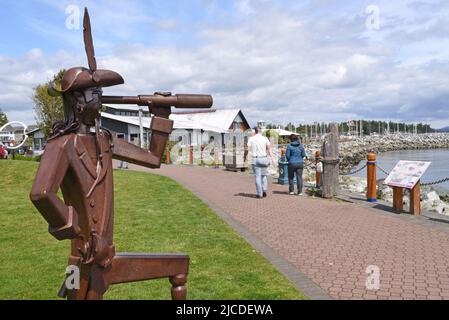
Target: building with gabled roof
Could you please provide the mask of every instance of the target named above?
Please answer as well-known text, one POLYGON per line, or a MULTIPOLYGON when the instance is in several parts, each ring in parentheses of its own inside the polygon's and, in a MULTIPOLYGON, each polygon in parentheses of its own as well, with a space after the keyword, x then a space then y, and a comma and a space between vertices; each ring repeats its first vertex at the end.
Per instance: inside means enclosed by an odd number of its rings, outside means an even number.
MULTIPOLYGON (((170 137, 170 141, 176 141, 184 139, 186 145, 202 145, 210 143, 212 140, 221 145, 224 143, 224 134, 232 132, 244 132, 251 128, 245 117, 240 109, 211 109, 207 110, 175 112, 170 115, 170 119, 174 121, 174 129, 170 137)), ((101 113, 101 125, 112 132, 118 137, 128 141, 138 143, 140 135, 139 106, 107 106, 106 111, 101 113)), ((142 125, 144 133, 143 141, 147 143, 150 132, 151 117, 148 111, 142 108, 142 125)))

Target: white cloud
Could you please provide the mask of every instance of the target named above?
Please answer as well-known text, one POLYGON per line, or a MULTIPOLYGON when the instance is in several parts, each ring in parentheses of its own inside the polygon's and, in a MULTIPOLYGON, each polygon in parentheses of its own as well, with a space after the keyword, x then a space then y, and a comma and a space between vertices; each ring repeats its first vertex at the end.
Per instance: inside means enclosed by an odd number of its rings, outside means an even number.
MULTIPOLYGON (((124 86, 104 89, 109 94, 142 94, 161 90, 182 93, 209 93, 214 96, 215 107, 224 108, 241 107, 251 121, 261 120, 283 122, 343 121, 352 118, 397 119, 408 121, 424 120, 436 123, 449 122, 447 103, 449 95, 449 68, 443 55, 439 60, 410 58, 401 54, 399 60, 397 46, 388 35, 400 29, 391 25, 407 23, 400 19, 385 19, 391 24, 381 32, 387 37, 380 41, 364 35, 364 18, 355 14, 343 20, 321 17, 308 18, 308 11, 280 10, 273 6, 267 11, 268 3, 246 1, 241 3, 241 11, 246 17, 237 23, 224 26, 202 24, 199 36, 200 42, 190 46, 151 46, 139 44, 117 44, 108 55, 96 57, 100 66, 117 71, 123 75, 126 82, 124 86), (403 63, 407 61, 419 61, 413 64, 403 63)), ((1 107, 7 111, 31 110, 31 88, 37 84, 46 81, 62 67, 68 67, 86 63, 84 57, 61 52, 50 56, 36 48, 19 58, 0 57, 0 91, 1 107)), ((162 28, 176 29, 177 24, 172 21, 160 21, 162 28)), ((134 15, 137 20, 144 18, 134 15)), ((420 25, 412 26, 419 29, 420 25)))

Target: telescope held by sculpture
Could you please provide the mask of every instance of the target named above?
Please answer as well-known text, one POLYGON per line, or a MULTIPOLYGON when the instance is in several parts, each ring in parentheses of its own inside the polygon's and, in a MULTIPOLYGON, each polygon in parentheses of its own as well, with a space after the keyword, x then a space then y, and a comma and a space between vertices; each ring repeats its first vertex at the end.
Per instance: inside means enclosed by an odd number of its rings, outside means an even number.
POLYGON ((109 104, 133 104, 141 106, 158 107, 192 108, 210 108, 213 104, 213 99, 211 95, 191 94, 177 94, 173 95, 169 92, 157 92, 152 95, 123 96, 102 96, 102 103, 109 104))

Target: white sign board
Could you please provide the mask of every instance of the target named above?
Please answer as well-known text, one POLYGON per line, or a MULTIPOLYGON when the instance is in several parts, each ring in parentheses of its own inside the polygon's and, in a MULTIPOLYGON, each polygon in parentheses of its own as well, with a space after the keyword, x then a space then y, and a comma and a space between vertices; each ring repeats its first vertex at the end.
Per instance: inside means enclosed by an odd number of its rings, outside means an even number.
POLYGON ((390 186, 401 187, 410 189, 414 187, 428 168, 432 162, 418 161, 408 161, 400 160, 397 164, 386 179, 384 183, 390 186))

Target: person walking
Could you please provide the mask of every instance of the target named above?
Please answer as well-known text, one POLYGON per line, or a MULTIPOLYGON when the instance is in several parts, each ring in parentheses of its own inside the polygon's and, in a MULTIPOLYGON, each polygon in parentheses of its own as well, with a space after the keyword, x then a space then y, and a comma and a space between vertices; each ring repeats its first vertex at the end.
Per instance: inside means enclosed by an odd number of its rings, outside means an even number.
POLYGON ((259 128, 255 127, 253 136, 249 138, 248 143, 249 152, 251 153, 253 170, 254 174, 256 187, 257 197, 259 199, 267 196, 268 182, 268 168, 270 164, 268 159, 268 155, 269 155, 273 164, 274 164, 274 160, 272 150, 272 146, 268 138, 262 135, 259 128))
POLYGON ((297 186, 297 194, 301 196, 303 195, 302 191, 303 187, 303 180, 304 158, 308 158, 306 152, 303 146, 299 141, 297 135, 290 136, 291 142, 288 147, 286 152, 286 156, 288 163, 289 194, 294 195, 294 178, 296 174, 297 186))

